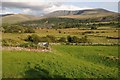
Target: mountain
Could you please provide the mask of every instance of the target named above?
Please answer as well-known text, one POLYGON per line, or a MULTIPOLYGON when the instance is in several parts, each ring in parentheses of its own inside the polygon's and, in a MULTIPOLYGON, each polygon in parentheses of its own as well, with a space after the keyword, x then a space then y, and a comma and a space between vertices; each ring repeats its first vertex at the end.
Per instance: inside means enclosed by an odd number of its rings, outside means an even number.
POLYGON ((15 23, 27 21, 32 20, 40 19, 40 18, 35 16, 23 14, 5 14, 7 15, 2 15, 2 23, 14 24, 15 23))
POLYGON ((63 10, 55 11, 45 15, 44 17, 59 17, 72 18, 92 18, 101 17, 113 15, 117 15, 115 14, 117 13, 113 12, 103 9, 87 9, 85 10, 77 10, 73 11, 63 10))
POLYGON ((73 11, 63 10, 55 11, 45 15, 42 17, 35 16, 31 15, 23 14, 7 14, 0 16, 1 18, 2 16, 2 23, 6 23, 11 24, 22 22, 30 21, 39 20, 46 18, 55 17, 63 18, 67 18, 82 19, 80 20, 86 19, 84 20, 92 19, 96 19, 98 21, 109 21, 116 20, 117 18, 117 13, 113 12, 103 9, 87 9, 85 10, 77 10, 73 11))

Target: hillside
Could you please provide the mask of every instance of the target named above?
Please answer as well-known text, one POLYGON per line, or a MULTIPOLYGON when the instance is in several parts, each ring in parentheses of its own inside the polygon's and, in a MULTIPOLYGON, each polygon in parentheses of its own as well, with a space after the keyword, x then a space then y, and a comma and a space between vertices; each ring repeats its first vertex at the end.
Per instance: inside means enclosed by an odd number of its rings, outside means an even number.
POLYGON ((45 15, 44 17, 59 17, 72 18, 82 18, 80 19, 89 18, 93 18, 100 17, 109 16, 113 15, 111 16, 116 15, 116 14, 117 13, 113 12, 103 9, 87 9, 85 10, 79 10, 71 11, 65 10, 55 11, 51 13, 45 15))
MULTIPOLYGON (((6 23, 11 24, 17 23, 23 26, 27 26, 42 27, 47 27, 52 28, 50 27, 59 28, 57 27, 62 28, 75 27, 86 26, 86 23, 90 22, 88 23, 104 22, 109 22, 116 21, 117 23, 118 19, 118 14, 114 12, 109 11, 104 9, 86 9, 88 10, 84 10, 68 11, 65 10, 61 11, 56 11, 40 17, 36 16, 38 17, 35 16, 22 14, 14 14, 2 16, 2 23, 6 23), (74 25, 73 23, 74 21, 74 25)), ((110 23, 106 24, 107 25, 110 23)))
POLYGON ((2 23, 6 23, 11 24, 19 22, 22 22, 30 20, 35 20, 40 18, 30 15, 22 14, 10 14, 12 15, 8 15, 2 16, 2 23))
POLYGON ((101 26, 117 26, 118 24, 117 25, 118 17, 116 16, 104 16, 106 17, 93 18, 85 19, 81 19, 69 18, 53 17, 49 18, 51 17, 47 18, 45 18, 38 20, 26 21, 19 24, 23 26, 25 26, 38 27, 47 28, 45 27, 50 28, 74 28, 83 27, 98 26, 96 27, 101 26))

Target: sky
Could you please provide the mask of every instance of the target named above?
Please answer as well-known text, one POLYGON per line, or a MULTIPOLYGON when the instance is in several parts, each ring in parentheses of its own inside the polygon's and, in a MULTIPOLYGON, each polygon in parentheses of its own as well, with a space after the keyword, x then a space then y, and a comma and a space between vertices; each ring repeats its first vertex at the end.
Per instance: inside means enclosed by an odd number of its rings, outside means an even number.
POLYGON ((82 10, 86 9, 101 8, 106 9, 110 11, 118 12, 118 4, 119 0, 99 0, 101 1, 95 0, 68 0, 70 1, 66 0, 1 0, 0 3, 1 1, 0 9, 0 11, 1 9, 0 14, 20 14, 18 13, 23 14, 38 15, 40 16, 44 14, 46 14, 54 11, 61 10, 82 10))

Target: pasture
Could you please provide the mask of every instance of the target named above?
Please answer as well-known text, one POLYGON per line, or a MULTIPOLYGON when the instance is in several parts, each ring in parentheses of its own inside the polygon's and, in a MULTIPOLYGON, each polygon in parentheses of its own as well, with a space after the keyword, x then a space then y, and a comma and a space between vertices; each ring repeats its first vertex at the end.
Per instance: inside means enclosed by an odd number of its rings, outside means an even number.
POLYGON ((50 47, 52 47, 52 51, 50 52, 36 52, 18 51, 10 51, 4 50, 2 54, 3 56, 3 78, 118 78, 118 46, 79 46, 61 45, 54 45, 50 47))
POLYGON ((79 28, 81 29, 76 28, 60 29, 43 29, 45 28, 41 29, 35 29, 35 33, 4 33, 2 34, 2 38, 3 40, 8 39, 10 39, 14 41, 15 42, 20 43, 20 44, 25 42, 24 39, 27 38, 28 35, 35 34, 40 35, 38 36, 43 37, 47 35, 52 35, 56 37, 57 39, 61 37, 67 37, 68 35, 80 37, 87 36, 87 37, 89 41, 89 42, 94 43, 118 43, 118 39, 110 39, 106 38, 107 36, 118 37, 118 30, 117 28, 105 27, 101 27, 96 30, 94 30, 79 28))
MULTIPOLYGON (((3 20, 2 25, 0 32, 3 35, 0 35, 0 39, 2 46, 1 51, 2 49, 2 55, 1 59, 2 63, 2 77, 5 79, 9 78, 13 79, 13 78, 17 79, 22 78, 34 78, 38 80, 41 80, 38 78, 43 78, 49 80, 54 78, 56 79, 60 78, 60 79, 64 78, 68 78, 71 80, 75 80, 71 78, 109 78, 118 79, 120 75, 118 74, 119 72, 119 65, 118 60, 119 62, 118 48, 120 44, 119 41, 120 37, 118 34, 120 28, 118 18, 119 18, 118 13, 98 8, 99 9, 69 11, 66 10, 62 11, 56 11, 52 13, 43 15, 44 16, 37 16, 36 14, 36 17, 31 15, 19 14, 5 14, 1 16, 2 20, 3 20)), ((29 7, 31 10, 37 10, 38 5, 32 9, 31 4, 29 7)), ((44 12, 40 12, 41 15, 45 13, 42 9, 43 4, 40 9, 44 12)), ((24 6, 23 6, 21 9, 28 8, 24 6)), ((14 6, 10 8, 12 9, 13 8, 14 10, 14 6)), ((44 9, 51 7, 49 6, 44 9)), ((15 10, 17 8, 17 4, 16 6, 15 10)))

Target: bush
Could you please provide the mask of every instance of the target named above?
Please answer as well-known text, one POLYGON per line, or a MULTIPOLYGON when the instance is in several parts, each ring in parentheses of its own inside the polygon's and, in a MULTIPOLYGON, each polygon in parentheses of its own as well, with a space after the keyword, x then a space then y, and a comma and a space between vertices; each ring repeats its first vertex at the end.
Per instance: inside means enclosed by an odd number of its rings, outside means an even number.
POLYGON ((56 38, 55 37, 51 35, 47 35, 46 37, 39 37, 38 35, 34 34, 30 35, 24 40, 27 41, 32 42, 36 44, 38 44, 40 42, 56 42, 56 38))
POLYGON ((39 35, 33 34, 29 36, 25 39, 25 41, 29 41, 35 43, 36 44, 40 42, 40 37, 38 36, 39 35))
POLYGON ((79 38, 75 36, 71 37, 72 36, 67 36, 67 41, 71 43, 78 43, 79 42, 79 38))
POLYGON ((67 36, 67 39, 68 43, 84 43, 88 42, 87 36, 85 36, 81 38, 79 38, 75 36, 71 37, 72 36, 67 36))
POLYGON ((67 41, 71 43, 72 41, 72 37, 71 36, 67 36, 67 41))

